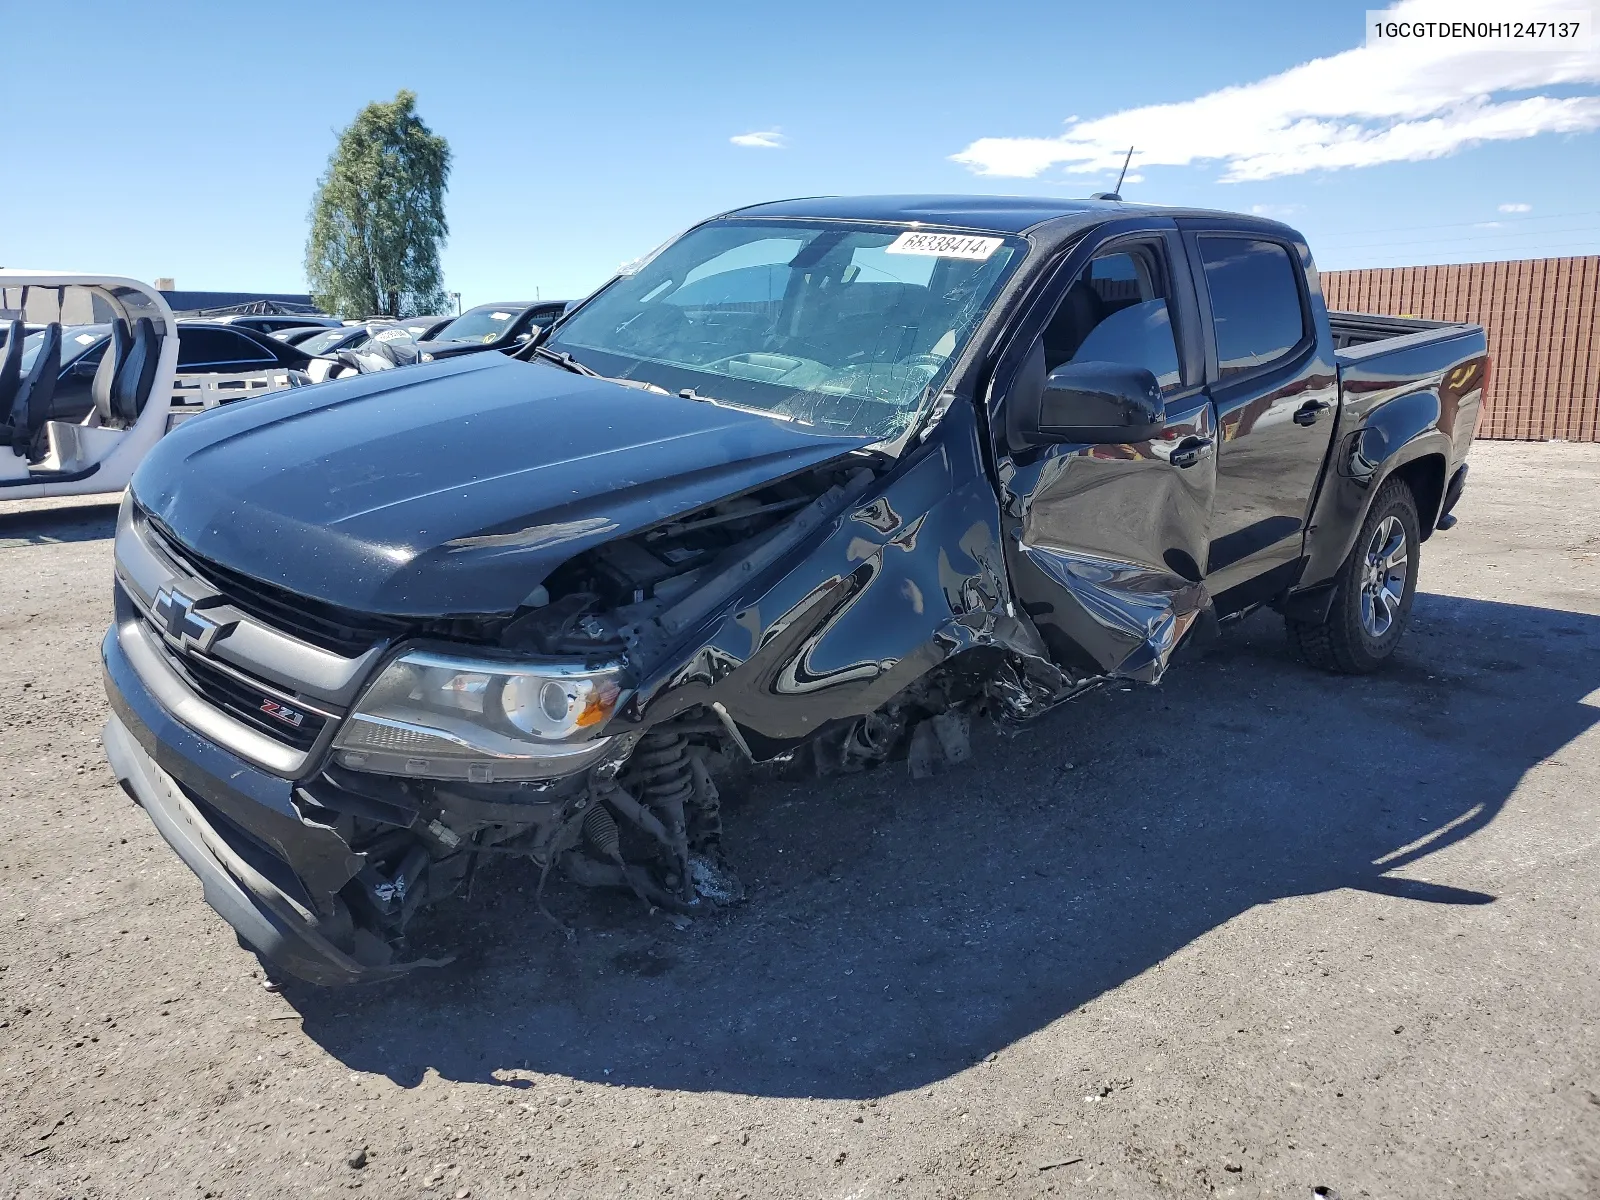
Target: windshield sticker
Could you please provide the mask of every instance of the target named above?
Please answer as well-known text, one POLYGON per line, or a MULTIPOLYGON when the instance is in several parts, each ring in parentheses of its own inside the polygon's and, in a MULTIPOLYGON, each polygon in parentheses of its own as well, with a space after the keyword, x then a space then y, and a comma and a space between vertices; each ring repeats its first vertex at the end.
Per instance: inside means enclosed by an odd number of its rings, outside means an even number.
POLYGON ((73 338, 77 343, 83 345, 88 345, 98 340, 98 336, 93 334, 82 333, 73 338))
POLYGON ((1003 238, 953 234, 945 234, 907 231, 898 236, 894 242, 884 248, 884 253, 945 257, 974 260, 987 260, 1003 243, 1003 238))
POLYGON ((491 319, 498 321, 502 321, 509 320, 513 314, 506 312, 497 312, 490 313, 491 319))

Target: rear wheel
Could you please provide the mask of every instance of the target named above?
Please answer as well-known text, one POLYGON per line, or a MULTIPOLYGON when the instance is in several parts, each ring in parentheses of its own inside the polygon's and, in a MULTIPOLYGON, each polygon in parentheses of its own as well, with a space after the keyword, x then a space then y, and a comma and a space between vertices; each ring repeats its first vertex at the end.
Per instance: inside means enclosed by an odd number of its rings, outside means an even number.
POLYGON ((1346 674, 1365 674, 1376 670, 1392 655, 1409 621, 1414 597, 1420 542, 1420 527, 1414 495, 1404 481, 1392 480, 1381 488, 1368 513, 1351 554, 1338 575, 1333 601, 1326 619, 1317 623, 1285 619, 1290 644, 1305 661, 1320 668, 1346 674))

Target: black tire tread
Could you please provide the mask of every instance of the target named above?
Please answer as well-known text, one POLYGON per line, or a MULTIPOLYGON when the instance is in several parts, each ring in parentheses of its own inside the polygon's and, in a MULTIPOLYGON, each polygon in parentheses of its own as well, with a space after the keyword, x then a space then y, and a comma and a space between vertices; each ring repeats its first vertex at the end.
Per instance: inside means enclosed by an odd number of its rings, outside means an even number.
MULTIPOLYGON (((1375 658, 1367 651, 1357 604, 1351 602, 1351 589, 1356 584, 1362 550, 1379 521, 1401 509, 1410 514, 1410 529, 1421 531, 1415 496, 1405 480, 1393 479, 1384 484, 1370 507, 1350 555, 1337 576, 1336 590, 1325 621, 1309 622, 1286 618, 1285 625, 1290 648, 1308 665, 1339 674, 1356 675, 1373 673, 1383 665, 1389 655, 1375 658)), ((1414 589, 1418 564, 1415 548, 1412 555, 1410 587, 1414 589)), ((1401 632, 1390 645, 1397 644, 1409 619, 1409 608, 1402 618, 1401 632)))

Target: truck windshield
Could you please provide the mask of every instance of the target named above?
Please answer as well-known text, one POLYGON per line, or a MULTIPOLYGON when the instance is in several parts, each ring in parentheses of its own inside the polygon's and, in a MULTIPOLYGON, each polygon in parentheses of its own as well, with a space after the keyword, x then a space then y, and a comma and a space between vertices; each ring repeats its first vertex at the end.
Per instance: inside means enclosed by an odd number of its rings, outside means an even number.
MULTIPOLYGON (((77 361, 99 344, 107 336, 110 326, 103 324, 64 327, 61 334, 60 366, 64 368, 77 361)), ((19 369, 24 374, 31 369, 44 343, 45 331, 37 331, 25 336, 19 369)))
POLYGON ((547 345, 604 375, 649 383, 675 393, 751 407, 835 433, 888 438, 906 431, 960 352, 1025 246, 1016 238, 906 230, 838 222, 795 223, 730 219, 698 227, 663 249, 634 274, 620 278, 566 318, 547 345))
POLYGON ((433 340, 453 342, 492 342, 501 337, 525 305, 501 307, 487 306, 470 310, 446 325, 435 335, 433 340))

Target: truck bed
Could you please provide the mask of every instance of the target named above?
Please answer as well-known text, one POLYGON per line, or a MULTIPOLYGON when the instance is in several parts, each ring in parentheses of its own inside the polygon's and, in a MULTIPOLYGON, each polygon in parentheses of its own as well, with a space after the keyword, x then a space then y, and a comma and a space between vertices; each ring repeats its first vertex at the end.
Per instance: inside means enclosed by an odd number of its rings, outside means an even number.
POLYGON ((1405 342, 1406 347, 1428 341, 1443 340, 1447 337, 1481 331, 1477 325, 1344 311, 1330 311, 1328 315, 1331 334, 1341 360, 1357 361, 1392 348, 1399 349, 1403 346, 1384 344, 1414 338, 1416 342, 1405 342))

